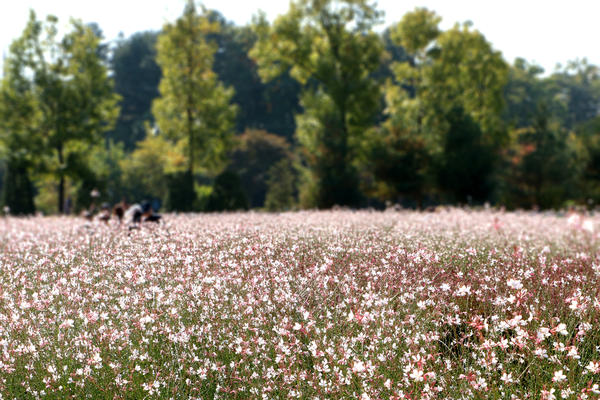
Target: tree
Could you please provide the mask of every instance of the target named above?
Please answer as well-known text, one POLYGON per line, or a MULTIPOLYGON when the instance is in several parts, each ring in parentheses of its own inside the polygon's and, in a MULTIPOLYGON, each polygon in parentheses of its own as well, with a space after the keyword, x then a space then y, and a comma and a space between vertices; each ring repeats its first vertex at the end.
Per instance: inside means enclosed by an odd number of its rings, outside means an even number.
POLYGON ((263 15, 256 20, 254 26, 259 39, 249 54, 258 62, 261 79, 268 81, 288 71, 292 77, 305 87, 300 101, 305 112, 297 117, 296 137, 302 148, 302 154, 308 169, 303 189, 305 198, 312 198, 318 207, 330 207, 335 204, 346 205, 357 205, 359 201, 358 178, 354 164, 358 144, 366 129, 373 124, 379 104, 379 87, 371 75, 380 65, 383 48, 380 37, 372 31, 372 27, 379 22, 380 14, 367 0, 299 0, 291 3, 288 13, 277 18, 271 27, 263 15))
POLYGON ((236 132, 243 133, 246 129, 263 130, 280 135, 291 141, 295 130, 295 123, 294 116, 299 110, 299 102, 300 84, 285 73, 266 83, 262 82, 258 74, 256 63, 249 57, 248 52, 256 43, 257 37, 251 28, 247 26, 239 27, 229 22, 219 13, 212 10, 208 12, 208 19, 219 24, 219 32, 208 34, 208 39, 218 45, 218 50, 215 54, 214 64, 213 68, 224 85, 233 87, 235 91, 232 102, 238 105, 238 110, 236 122, 236 132))
POLYGON ((505 159, 509 161, 509 165, 505 169, 505 179, 508 184, 506 190, 504 200, 510 207, 539 207, 544 208, 559 207, 569 194, 578 178, 574 138, 555 121, 551 120, 547 106, 542 102, 536 112, 532 126, 514 131, 513 145, 509 149, 505 159))
POLYGON ((16 59, 13 68, 28 81, 27 96, 31 96, 39 117, 26 122, 45 147, 43 167, 58 180, 58 210, 62 213, 65 194, 65 181, 67 177, 77 180, 79 171, 76 163, 71 162, 78 159, 78 153, 85 152, 89 146, 100 140, 103 132, 109 129, 118 115, 117 96, 113 91, 112 82, 108 76, 107 69, 99 56, 99 38, 90 28, 79 21, 71 20, 72 30, 59 41, 57 37, 57 18, 48 16, 45 23, 36 20, 33 10, 19 43, 22 47, 21 56, 16 59))
POLYGON ((185 168, 186 160, 182 155, 183 151, 162 135, 156 135, 149 133, 145 139, 137 143, 136 149, 126 158, 121 161, 120 165, 123 175, 124 194, 130 198, 137 199, 152 197, 164 200, 170 207, 173 202, 169 198, 169 184, 174 180, 173 176, 180 175, 185 168))
POLYGON ((585 60, 569 62, 563 70, 557 71, 545 80, 544 83, 548 88, 549 98, 553 100, 548 106, 550 112, 554 115, 559 116, 561 124, 567 129, 573 129, 579 125, 597 116, 600 108, 600 70, 597 66, 591 65, 585 60))
POLYGON ((582 167, 582 178, 579 183, 584 201, 591 202, 596 205, 600 203, 600 116, 597 116, 579 127, 577 134, 579 140, 584 154, 580 163, 582 167))
POLYGON ((268 188, 269 170, 282 159, 291 159, 291 151, 289 143, 282 137, 259 130, 247 130, 244 134, 238 137, 238 144, 233 152, 231 156, 231 164, 228 168, 236 172, 240 177, 244 191, 248 198, 250 207, 254 208, 263 206, 265 202, 265 198, 268 188))
POLYGON ((248 200, 242 188, 242 184, 239 175, 233 171, 227 170, 217 176, 214 182, 212 193, 209 195, 206 206, 206 211, 223 211, 246 210, 248 209, 248 200))
POLYGON ((120 40, 113 51, 110 62, 115 84, 115 90, 121 97, 121 112, 115 126, 114 130, 108 133, 108 138, 118 142, 124 143, 126 149, 130 151, 135 147, 136 142, 144 139, 146 133, 145 122, 153 122, 151 111, 152 101, 159 96, 158 86, 161 78, 161 71, 156 62, 156 50, 157 32, 139 32, 126 39, 120 40))
POLYGON ((0 204, 8 206, 13 214, 30 214, 35 211, 33 198, 34 194, 33 186, 30 177, 35 158, 35 154, 41 151, 40 137, 35 134, 40 115, 36 107, 36 101, 32 88, 33 84, 22 66, 27 56, 27 46, 26 39, 23 35, 11 44, 9 56, 5 59, 3 78, 0 84, 0 159, 6 160, 4 172, 2 193, 0 204))
POLYGON ((449 112, 447 116, 449 128, 444 137, 442 154, 436 161, 435 169, 438 186, 450 201, 462 203, 482 203, 490 198, 493 189, 492 178, 496 155, 490 142, 485 140, 480 126, 470 116, 465 113, 461 107, 457 107, 449 112))
POLYGON ((293 167, 292 162, 289 158, 284 158, 272 166, 267 173, 268 177, 267 186, 268 187, 265 199, 265 208, 270 211, 289 210, 295 205, 296 179, 296 175, 293 167))
POLYGON ((224 165, 225 157, 230 146, 236 111, 236 107, 230 103, 234 91, 224 87, 218 80, 212 68, 216 46, 206 40, 206 35, 218 31, 218 24, 210 21, 206 14, 199 15, 192 0, 189 0, 181 17, 173 24, 165 24, 157 44, 157 61, 162 70, 162 76, 159 87, 160 95, 153 103, 153 114, 160 132, 178 141, 184 141, 187 151, 187 172, 193 176, 197 167, 208 173, 218 172, 224 165))
MULTIPOLYGON (((410 188, 424 189, 426 176, 435 176, 442 189, 442 194, 450 200, 466 201, 467 194, 482 202, 492 193, 488 183, 493 165, 477 170, 469 169, 467 155, 472 156, 483 162, 478 155, 482 150, 487 156, 493 156, 506 141, 504 128, 500 116, 503 106, 503 91, 508 69, 499 52, 494 51, 481 33, 471 30, 469 24, 457 25, 447 31, 441 31, 438 26, 441 19, 434 12, 418 7, 390 29, 392 41, 405 49, 409 60, 392 64, 395 79, 386 83, 385 92, 388 118, 379 132, 384 136, 379 141, 393 143, 393 147, 385 152, 395 149, 397 156, 402 155, 399 146, 406 146, 405 156, 397 161, 414 163, 417 158, 419 163, 427 163, 429 170, 416 175, 404 174, 408 180, 405 185, 410 195, 410 188), (454 181, 485 186, 470 189, 470 193, 466 193, 467 188, 445 184, 454 181), (411 155, 412 150, 419 152, 411 155)), ((400 187, 391 174, 379 175, 396 187, 400 187)), ((411 196, 422 197, 417 192, 411 196)))
POLYGON ((506 124, 515 129, 520 129, 530 126, 533 118, 537 112, 538 104, 542 101, 549 101, 552 96, 547 85, 541 77, 544 71, 543 68, 535 64, 530 64, 521 58, 518 58, 510 68, 507 83, 504 89, 504 97, 506 106, 503 112, 503 118, 506 124))

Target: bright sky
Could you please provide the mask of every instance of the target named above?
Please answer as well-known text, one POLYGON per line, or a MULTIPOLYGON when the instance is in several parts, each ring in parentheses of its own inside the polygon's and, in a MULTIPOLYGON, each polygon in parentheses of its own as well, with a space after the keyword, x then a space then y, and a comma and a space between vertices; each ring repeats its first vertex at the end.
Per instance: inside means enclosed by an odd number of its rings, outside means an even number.
MULTIPOLYGON (((600 37, 600 25, 597 21, 600 10, 600 2, 593 0, 550 1, 542 0, 452 0, 378 0, 379 9, 384 10, 386 15, 385 26, 399 21, 406 12, 418 7, 426 7, 437 12, 442 18, 442 28, 449 28, 456 22, 472 21, 476 29, 482 32, 495 48, 503 53, 505 59, 511 63, 518 56, 543 66, 549 74, 558 62, 564 64, 569 60, 587 58, 590 63, 600 65, 600 47, 597 42, 600 37)), ((120 31, 126 36, 141 30, 158 30, 165 22, 174 21, 182 12, 186 0, 104 0, 100 1, 80 0, 12 0, 5 0, 0 12, 0 50, 6 55, 11 41, 20 35, 27 21, 29 9, 34 9, 40 19, 50 13, 55 15, 65 24, 71 16, 87 22, 97 22, 108 40, 116 39, 120 31)), ((285 0, 204 0, 203 4, 208 8, 219 10, 227 19, 239 25, 247 24, 258 9, 264 10, 270 19, 287 11, 289 2, 285 0)))

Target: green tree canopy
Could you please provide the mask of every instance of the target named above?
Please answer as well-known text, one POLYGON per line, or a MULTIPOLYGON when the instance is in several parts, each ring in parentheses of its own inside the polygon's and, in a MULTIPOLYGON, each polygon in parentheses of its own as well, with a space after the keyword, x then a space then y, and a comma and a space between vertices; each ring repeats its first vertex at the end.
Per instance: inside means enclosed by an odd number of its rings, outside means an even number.
POLYGON ((402 173, 389 174, 390 168, 379 168, 375 175, 397 190, 403 187, 404 194, 417 199, 422 196, 419 191, 426 189, 428 178, 436 177, 436 187, 447 200, 467 201, 467 196, 483 201, 491 191, 489 181, 493 168, 487 161, 493 161, 494 148, 506 142, 503 122, 500 117, 503 106, 503 95, 508 69, 500 53, 494 50, 481 33, 471 30, 469 24, 457 25, 446 31, 440 30, 438 26, 441 20, 434 12, 423 8, 418 8, 404 16, 400 22, 390 28, 390 36, 396 45, 401 46, 407 51, 408 60, 392 63, 394 78, 385 85, 386 112, 388 117, 379 131, 382 138, 374 138, 375 142, 390 143, 389 147, 379 146, 377 153, 381 159, 408 163, 407 168, 414 169, 414 174, 397 167, 402 173), (473 156, 484 166, 476 171, 469 166, 474 161, 473 156), (451 182, 475 185, 469 192, 467 187, 454 185, 451 182), (400 176, 405 176, 406 182, 401 185, 400 176))
POLYGON ((218 80, 213 68, 214 54, 216 50, 216 45, 206 40, 206 36, 217 31, 219 27, 217 23, 211 22, 206 13, 199 15, 194 4, 191 0, 186 5, 183 15, 174 23, 165 25, 157 43, 157 61, 162 70, 162 78, 159 85, 160 97, 153 102, 153 114, 160 132, 178 141, 184 141, 187 148, 188 171, 193 174, 196 168, 201 168, 203 172, 212 173, 218 172, 224 165, 227 152, 230 146, 235 121, 236 107, 230 103, 234 91, 224 87, 218 80))
POLYGON ((269 170, 282 159, 291 159, 291 149, 289 143, 282 137, 259 130, 248 130, 238 137, 238 143, 231 156, 231 164, 229 168, 238 174, 242 182, 242 186, 252 208, 263 207, 268 188, 269 170))
POLYGON ((365 0, 300 0, 291 3, 288 13, 278 17, 271 26, 263 15, 255 21, 255 30, 259 39, 249 54, 257 60, 261 77, 265 80, 273 79, 289 70, 292 77, 305 86, 301 102, 305 112, 298 116, 296 136, 303 149, 304 160, 308 168, 304 190, 304 198, 310 198, 312 204, 321 207, 329 207, 335 204, 350 205, 358 203, 358 180, 354 165, 357 146, 366 129, 373 123, 379 103, 379 87, 371 75, 380 65, 383 49, 380 37, 371 30, 378 23, 381 15, 372 4, 365 0))
POLYGON ((20 87, 19 94, 23 102, 29 103, 36 110, 35 117, 23 122, 26 127, 43 146, 42 167, 58 180, 58 211, 63 211, 66 178, 80 179, 78 164, 70 162, 79 158, 76 154, 83 152, 103 137, 102 133, 110 128, 118 114, 118 97, 113 91, 113 87, 99 49, 100 39, 91 28, 75 20, 71 21, 72 30, 59 41, 58 36, 57 19, 50 15, 45 22, 38 21, 33 10, 21 38, 13 44, 12 51, 14 58, 9 64, 12 71, 7 78, 17 80, 14 84, 20 87))
POLYGON ((115 126, 114 130, 107 136, 115 141, 124 143, 126 149, 131 150, 135 147, 136 142, 143 140, 146 134, 145 123, 153 120, 151 112, 152 101, 159 96, 158 87, 162 72, 156 62, 156 50, 157 32, 139 32, 126 39, 119 40, 113 50, 110 62, 115 83, 115 90, 121 97, 121 112, 115 126))

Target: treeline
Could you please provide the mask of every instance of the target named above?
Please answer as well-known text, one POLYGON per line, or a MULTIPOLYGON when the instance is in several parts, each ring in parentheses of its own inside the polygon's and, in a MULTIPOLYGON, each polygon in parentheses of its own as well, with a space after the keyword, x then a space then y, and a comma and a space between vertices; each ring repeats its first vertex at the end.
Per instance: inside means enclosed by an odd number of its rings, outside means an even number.
POLYGON ((439 29, 440 17, 427 9, 416 9, 379 34, 373 30, 383 15, 366 0, 296 0, 288 12, 271 23, 259 14, 249 26, 235 26, 215 11, 198 8, 189 0, 181 17, 158 32, 139 32, 110 46, 102 41, 101 28, 73 20, 71 31, 59 39, 54 16, 40 22, 33 12, 21 37, 14 41, 5 62, 0 92, 0 202, 17 215, 41 210, 48 213, 87 209, 92 202, 156 199, 168 210, 209 211, 261 208, 271 210, 339 206, 382 207, 390 203, 419 208, 437 204, 492 204, 515 208, 555 208, 576 204, 594 207, 600 200, 600 71, 584 61, 573 62, 546 77, 540 67, 520 59, 510 66, 482 35, 468 24, 458 24, 446 31, 439 29), (100 199, 91 198, 94 190, 100 193, 100 199))

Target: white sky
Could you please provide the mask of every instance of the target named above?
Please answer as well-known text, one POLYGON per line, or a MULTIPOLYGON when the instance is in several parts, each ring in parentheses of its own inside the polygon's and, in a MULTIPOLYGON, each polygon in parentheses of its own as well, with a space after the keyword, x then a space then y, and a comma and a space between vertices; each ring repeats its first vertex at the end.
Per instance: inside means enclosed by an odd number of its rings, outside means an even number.
MULTIPOLYGON (((399 21, 406 12, 422 6, 433 10, 442 17, 442 28, 449 28, 456 22, 472 21, 475 29, 481 31, 497 50, 501 51, 507 61, 512 63, 515 57, 522 57, 543 66, 547 73, 552 72, 557 63, 565 64, 569 60, 587 58, 590 63, 600 65, 600 25, 597 20, 600 13, 600 0, 571 0, 567 2, 548 0, 378 0, 378 8, 386 12, 386 26, 399 21)), ((104 0, 100 1, 82 0, 0 0, 0 50, 6 54, 12 40, 20 35, 27 21, 29 9, 34 9, 40 19, 51 13, 57 16, 61 23, 66 23, 71 16, 87 22, 97 22, 103 31, 106 39, 113 40, 122 31, 126 37, 137 31, 159 29, 166 22, 175 20, 183 10, 185 0, 104 0)), ((270 19, 287 11, 289 2, 285 0, 204 0, 203 4, 208 8, 218 10, 228 19, 239 25, 247 24, 258 9, 264 10, 270 19)))

